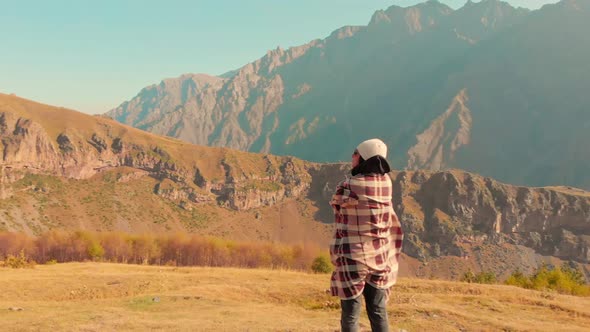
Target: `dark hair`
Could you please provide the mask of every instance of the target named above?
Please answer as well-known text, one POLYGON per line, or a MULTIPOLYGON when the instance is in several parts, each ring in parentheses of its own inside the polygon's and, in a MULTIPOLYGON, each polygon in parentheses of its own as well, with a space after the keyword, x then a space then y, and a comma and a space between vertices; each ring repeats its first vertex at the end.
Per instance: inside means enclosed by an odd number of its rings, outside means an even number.
POLYGON ((378 174, 382 175, 390 172, 391 169, 386 159, 381 156, 377 155, 372 157, 365 161, 359 154, 359 164, 351 170, 351 174, 354 176, 358 174, 368 175, 369 174, 378 174))

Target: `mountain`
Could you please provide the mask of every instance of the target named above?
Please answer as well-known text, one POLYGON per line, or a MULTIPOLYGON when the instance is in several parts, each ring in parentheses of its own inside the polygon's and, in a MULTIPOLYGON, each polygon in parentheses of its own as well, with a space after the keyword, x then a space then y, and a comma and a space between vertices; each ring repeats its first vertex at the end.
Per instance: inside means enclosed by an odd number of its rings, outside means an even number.
MULTIPOLYGON (((337 184, 349 170, 348 164, 318 164, 293 158, 243 152, 231 149, 197 146, 175 139, 157 136, 116 122, 110 119, 41 104, 14 96, 0 94, 0 150, 2 157, 0 173, 0 230, 36 234, 53 229, 139 232, 192 232, 237 240, 306 243, 326 247, 332 232, 332 212, 327 202, 337 184)), ((527 188, 504 184, 489 178, 459 170, 442 171, 393 171, 394 203, 404 228, 405 274, 457 278, 466 270, 492 270, 502 277, 517 268, 529 273, 542 262, 574 261, 590 271, 590 193, 570 187, 527 188)))
POLYGON ((371 137, 381 137, 392 147, 391 161, 397 169, 440 169, 461 168, 512 183, 531 186, 564 185, 590 189, 590 152, 583 143, 590 141, 590 99, 584 88, 590 84, 590 34, 590 6, 587 1, 568 0, 533 11, 518 9, 498 0, 485 0, 454 10, 435 0, 407 8, 395 6, 375 12, 367 26, 347 26, 334 31, 329 37, 285 50, 277 48, 256 61, 219 78, 197 75, 184 75, 143 89, 134 99, 107 113, 113 118, 128 125, 202 145, 230 147, 248 151, 288 155, 319 162, 348 160, 351 150, 358 142, 371 137))
POLYGON ((0 169, 0 230, 21 231, 34 234, 56 228, 62 229, 115 230, 134 232, 188 231, 232 236, 249 240, 256 239, 317 242, 322 244, 328 236, 326 225, 312 221, 313 207, 307 200, 298 205, 296 200, 309 184, 308 164, 294 158, 255 154, 222 148, 211 148, 193 145, 174 139, 158 136, 120 124, 102 116, 91 116, 70 110, 45 105, 13 96, 0 94, 0 132, 2 163, 0 169), (274 204, 280 204, 281 209, 271 208, 274 204), (250 227, 253 222, 259 223, 258 227, 250 227))

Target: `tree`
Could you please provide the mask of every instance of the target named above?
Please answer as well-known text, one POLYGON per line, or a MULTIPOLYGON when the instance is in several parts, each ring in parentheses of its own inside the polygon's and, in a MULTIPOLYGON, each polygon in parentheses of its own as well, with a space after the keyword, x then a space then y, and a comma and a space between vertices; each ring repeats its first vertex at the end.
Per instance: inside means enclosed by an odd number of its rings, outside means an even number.
POLYGON ((88 254, 92 260, 96 261, 101 259, 104 255, 105 251, 101 245, 97 242, 93 241, 88 244, 88 254))

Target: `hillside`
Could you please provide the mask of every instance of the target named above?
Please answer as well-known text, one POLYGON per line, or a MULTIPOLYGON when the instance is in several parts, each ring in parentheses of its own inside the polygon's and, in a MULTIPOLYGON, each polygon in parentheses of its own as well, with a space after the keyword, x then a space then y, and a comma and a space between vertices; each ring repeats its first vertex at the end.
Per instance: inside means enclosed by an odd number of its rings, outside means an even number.
POLYGON ((326 243, 328 227, 313 220, 314 206, 300 194, 309 186, 310 178, 307 168, 316 166, 293 158, 248 153, 222 148, 211 148, 192 145, 178 140, 157 136, 119 124, 103 117, 95 117, 65 109, 48 106, 12 96, 0 94, 0 151, 3 157, 0 178, 0 229, 36 234, 52 228, 103 230, 118 230, 130 232, 180 231, 205 232, 214 235, 247 239, 283 240, 287 242, 305 242, 326 243))
POLYGON ((585 59, 590 58, 590 8, 587 1, 567 0, 530 12, 497 0, 469 1, 462 8, 455 10, 433 0, 407 8, 394 6, 376 12, 366 26, 344 26, 325 38, 292 48, 272 50, 259 59, 223 77, 188 74, 146 87, 135 96, 107 114, 118 121, 156 133, 203 145, 230 147, 243 150, 295 156, 307 160, 330 162, 348 159, 351 147, 369 137, 382 137, 392 148, 392 158, 395 168, 442 170, 452 168, 461 168, 510 183, 532 186, 563 185, 590 189, 590 155, 583 142, 588 142, 589 98, 583 87, 590 85, 590 70, 585 59))
MULTIPOLYGON (((0 229, 36 234, 53 229, 103 231, 121 231, 133 233, 189 232, 236 240, 312 244, 325 248, 331 236, 331 211, 327 202, 336 185, 348 173, 348 165, 310 163, 295 158, 249 153, 229 149, 197 146, 170 138, 160 137, 119 124, 112 120, 45 105, 12 96, 0 95, 0 136, 3 157, 0 178, 0 229)), ((408 275, 456 278, 468 269, 492 271, 501 278, 518 268, 529 273, 543 262, 558 264, 562 261, 576 261, 588 274, 590 258, 590 193, 569 187, 528 188, 504 184, 489 178, 459 170, 445 171, 395 171, 391 173, 394 184, 394 203, 405 231, 404 251, 409 257, 405 268, 408 275)))
MULTIPOLYGON (((184 268, 88 263, 71 263, 17 270, 0 269, 0 318, 4 328, 11 331, 60 330, 68 329, 92 331, 109 330, 143 331, 148 330, 201 331, 221 330, 238 331, 246 330, 267 331, 333 331, 339 328, 339 305, 336 298, 327 295, 329 276, 286 271, 209 268, 184 268), (22 311, 12 311, 5 308, 22 308, 22 311)), ((510 286, 473 284, 428 280, 402 278, 394 288, 389 304, 391 330, 424 331, 550 331, 555 330, 584 331, 590 323, 590 298, 526 290, 510 286)), ((369 324, 363 310, 360 327, 367 329, 369 324)))

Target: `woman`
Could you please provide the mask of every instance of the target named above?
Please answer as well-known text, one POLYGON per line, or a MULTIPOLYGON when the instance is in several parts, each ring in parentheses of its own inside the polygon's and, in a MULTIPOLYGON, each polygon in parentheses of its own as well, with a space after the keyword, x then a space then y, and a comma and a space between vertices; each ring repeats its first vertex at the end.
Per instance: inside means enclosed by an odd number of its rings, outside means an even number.
POLYGON ((335 233, 330 249, 332 263, 336 267, 331 279, 331 294, 341 299, 341 331, 358 331, 358 323, 361 307, 361 294, 365 297, 366 307, 372 331, 388 331, 388 322, 386 308, 390 287, 395 284, 398 270, 398 257, 401 251, 402 235, 401 225, 392 207, 392 184, 389 176, 390 168, 386 159, 387 147, 380 139, 371 139, 360 143, 352 155, 352 177, 339 184, 330 202, 335 214, 335 233))

